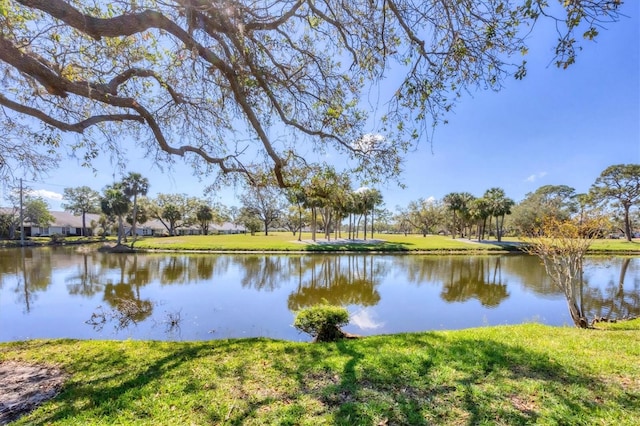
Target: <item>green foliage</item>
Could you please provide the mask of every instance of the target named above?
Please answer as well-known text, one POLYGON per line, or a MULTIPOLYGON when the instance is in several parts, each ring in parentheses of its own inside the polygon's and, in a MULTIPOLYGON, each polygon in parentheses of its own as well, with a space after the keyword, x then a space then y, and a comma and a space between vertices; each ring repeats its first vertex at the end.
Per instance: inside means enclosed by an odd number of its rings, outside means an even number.
POLYGON ((6 80, 0 103, 20 118, 3 123, 5 139, 36 141, 6 150, 0 140, 0 156, 9 156, 23 168, 37 171, 52 165, 54 156, 38 156, 39 151, 58 152, 75 151, 90 166, 98 154, 109 149, 119 163, 125 160, 119 140, 135 140, 160 162, 166 161, 159 151, 185 159, 199 173, 243 174, 253 178, 265 162, 281 187, 287 187, 290 168, 301 162, 324 161, 318 156, 309 160, 310 153, 330 151, 349 157, 354 172, 364 172, 371 180, 398 176, 402 159, 432 125, 441 124, 464 92, 478 86, 499 90, 508 76, 523 77, 526 73, 525 61, 518 67, 513 59, 528 50, 529 37, 522 37, 541 20, 551 21, 556 32, 555 55, 560 68, 572 64, 580 47, 579 34, 591 41, 602 26, 619 20, 622 0, 548 2, 544 1, 465 1, 355 0, 347 2, 273 0, 256 7, 254 1, 215 2, 99 1, 44 0, 14 1, 0 0, 2 27, 0 58, 6 80), (367 136, 364 132, 370 112, 365 104, 368 94, 380 89, 390 63, 396 65, 394 72, 402 83, 379 102, 389 106, 377 127, 381 141, 364 150, 351 143, 367 136), (238 147, 237 131, 260 144, 257 150, 238 147), (61 138, 62 134, 78 134, 77 138, 61 138), (239 122, 247 123, 242 129, 235 128, 239 122))
POLYGON ((124 192, 123 184, 114 184, 105 188, 103 196, 100 202, 102 211, 105 215, 118 218, 118 237, 117 244, 120 244, 124 235, 123 220, 123 216, 129 212, 131 206, 131 202, 124 192))
POLYGON ((59 233, 55 233, 50 236, 50 242, 53 244, 59 244, 65 241, 65 235, 59 233))
POLYGON ((61 205, 65 210, 73 212, 76 215, 82 215, 86 213, 96 213, 100 212, 100 194, 96 191, 87 186, 79 186, 81 187, 69 188, 64 188, 64 200, 67 201, 61 205))
MULTIPOLYGON (((16 225, 16 214, 10 213, 0 212, 0 237, 5 237, 10 238, 13 236, 11 231, 16 225)), ((15 231, 15 229, 12 230, 15 231)), ((15 234, 15 232, 12 233, 15 234)))
POLYGON ((314 337, 315 341, 332 341, 343 337, 344 333, 339 328, 349 323, 349 313, 344 307, 323 304, 303 309, 297 312, 294 322, 294 327, 314 337))
POLYGON ((61 205, 65 210, 73 212, 73 214, 82 216, 82 221, 83 225, 82 234, 86 236, 86 213, 98 213, 101 211, 100 198, 100 194, 96 191, 87 186, 80 186, 82 187, 70 188, 64 188, 64 198, 67 202, 61 205))
POLYGON ((48 204, 43 198, 39 197, 31 198, 30 196, 24 203, 24 219, 25 223, 29 222, 36 226, 47 228, 55 219, 50 213, 48 204))
POLYGON ((629 242, 632 237, 632 232, 630 216, 630 209, 635 206, 636 208, 640 203, 640 164, 620 164, 610 166, 602 172, 590 189, 590 195, 593 200, 607 204, 611 203, 622 209, 624 213, 624 218, 625 234, 629 242))
POLYGON ((579 204, 577 196, 574 189, 565 185, 543 185, 535 191, 527 194, 524 200, 514 207, 513 214, 511 222, 520 235, 524 235, 529 236, 538 234, 545 218, 548 217, 555 218, 559 220, 566 220, 570 218, 572 214, 577 213, 579 204))

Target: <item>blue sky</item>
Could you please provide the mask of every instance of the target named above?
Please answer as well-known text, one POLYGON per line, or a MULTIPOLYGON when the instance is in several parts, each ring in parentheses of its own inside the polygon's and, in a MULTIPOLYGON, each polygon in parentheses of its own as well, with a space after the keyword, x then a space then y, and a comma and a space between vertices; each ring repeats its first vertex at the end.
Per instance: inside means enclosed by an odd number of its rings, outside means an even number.
MULTIPOLYGON (((396 184, 380 185, 387 208, 392 210, 419 198, 442 198, 446 193, 466 191, 480 197, 490 187, 501 187, 514 201, 521 201, 527 193, 547 184, 562 184, 572 186, 579 192, 586 192, 604 168, 614 164, 640 163, 640 2, 632 0, 623 5, 622 12, 629 16, 601 31, 595 42, 584 41, 576 63, 567 70, 559 70, 552 64, 554 39, 553 31, 536 31, 527 56, 528 74, 522 82, 510 78, 499 93, 479 91, 466 95, 448 117, 449 124, 436 128, 431 141, 423 141, 408 155, 401 180, 407 187, 401 190, 396 184)), ((85 185, 100 190, 120 175, 105 156, 97 162, 98 174, 80 167, 75 159, 66 160, 42 182, 29 182, 30 186, 44 196, 55 211, 60 208, 60 195, 64 188, 85 185)), ((202 197, 207 180, 199 181, 188 166, 177 164, 171 172, 161 171, 139 153, 134 171, 144 174, 151 182, 150 197, 158 193, 182 193, 202 197)), ((238 205, 233 188, 218 193, 217 200, 228 205, 238 205)))

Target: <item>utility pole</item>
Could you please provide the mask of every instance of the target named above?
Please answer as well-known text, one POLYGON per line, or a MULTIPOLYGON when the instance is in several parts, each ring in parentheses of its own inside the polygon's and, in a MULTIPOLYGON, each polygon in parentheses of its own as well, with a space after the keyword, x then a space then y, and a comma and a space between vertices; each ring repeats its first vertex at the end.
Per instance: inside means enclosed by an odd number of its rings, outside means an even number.
POLYGON ((23 201, 23 185, 22 178, 20 178, 20 245, 24 247, 24 220, 23 201))

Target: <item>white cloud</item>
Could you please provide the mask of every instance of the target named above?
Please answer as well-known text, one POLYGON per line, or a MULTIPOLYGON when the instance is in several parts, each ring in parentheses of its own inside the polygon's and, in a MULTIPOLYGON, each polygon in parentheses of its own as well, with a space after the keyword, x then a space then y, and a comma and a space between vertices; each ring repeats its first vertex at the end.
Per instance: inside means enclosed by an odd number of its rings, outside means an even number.
POLYGON ((32 190, 28 191, 28 194, 35 197, 41 197, 45 199, 53 200, 58 201, 62 201, 63 199, 63 194, 57 193, 55 192, 42 189, 37 189, 39 190, 32 190))
POLYGON ((377 322, 373 319, 371 313, 367 310, 363 309, 354 314, 350 316, 350 323, 354 324, 358 327, 363 330, 372 330, 380 328, 384 326, 384 322, 377 322))
POLYGON ((531 175, 525 179, 525 181, 530 182, 534 182, 538 179, 542 178, 547 175, 547 172, 539 172, 539 173, 531 175))
POLYGON ((359 139, 353 142, 352 145, 353 149, 361 151, 366 154, 371 153, 378 149, 386 143, 384 136, 377 134, 365 134, 359 139))

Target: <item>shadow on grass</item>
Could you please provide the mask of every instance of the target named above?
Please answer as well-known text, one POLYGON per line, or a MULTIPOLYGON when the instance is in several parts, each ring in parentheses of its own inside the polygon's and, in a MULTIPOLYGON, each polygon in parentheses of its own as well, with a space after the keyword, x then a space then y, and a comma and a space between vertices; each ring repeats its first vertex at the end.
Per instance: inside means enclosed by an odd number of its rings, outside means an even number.
MULTIPOLYGON (((439 424, 534 424, 544 412, 544 422, 572 424, 579 424, 595 415, 601 415, 604 407, 600 394, 606 393, 607 385, 598 378, 582 375, 571 367, 557 364, 546 356, 519 346, 512 346, 489 340, 464 340, 444 341, 437 335, 404 335, 400 350, 397 344, 388 345, 376 339, 366 339, 360 342, 344 341, 335 344, 339 352, 347 358, 339 375, 340 380, 328 385, 320 391, 321 399, 334 410, 335 424, 407 424, 416 425, 439 424)), ((620 399, 606 402, 623 408, 635 403, 630 395, 622 395, 620 399)))
MULTIPOLYGON (((143 407, 135 406, 138 398, 147 397, 148 388, 173 376, 187 365, 200 359, 210 357, 217 353, 225 353, 237 349, 241 351, 254 349, 260 346, 259 339, 240 340, 171 344, 153 341, 144 343, 156 353, 166 353, 152 360, 145 359, 133 360, 127 350, 110 345, 102 348, 100 353, 87 355, 67 364, 69 370, 78 372, 87 371, 92 372, 94 377, 87 380, 72 381, 67 383, 58 398, 59 407, 47 415, 31 421, 29 425, 44 425, 71 419, 108 419, 122 411, 130 411, 137 414, 137 422, 146 420, 153 425, 153 413, 143 407), (98 365, 101 372, 95 373, 98 365)), ((230 374, 223 365, 217 365, 212 368, 212 376, 237 375, 244 370, 241 362, 230 374)), ((188 383, 181 390, 185 392, 196 392, 195 388, 189 389, 188 383)), ((169 395, 161 395, 161 389, 153 389, 159 399, 169 395)))
MULTIPOLYGON (((632 413, 638 419, 637 393, 621 391, 615 384, 585 373, 568 361, 559 361, 521 345, 512 345, 490 339, 449 337, 438 332, 375 337, 324 344, 298 344, 262 339, 254 339, 172 344, 149 342, 127 349, 127 343, 98 345, 66 365, 79 376, 70 381, 51 407, 29 423, 40 425, 58 422, 127 421, 144 424, 179 424, 181 416, 212 424, 293 424, 322 422, 343 425, 403 424, 410 425, 451 424, 586 424, 593 418, 608 420, 607 411, 632 413)), ((68 342, 82 349, 81 343, 68 342)))

